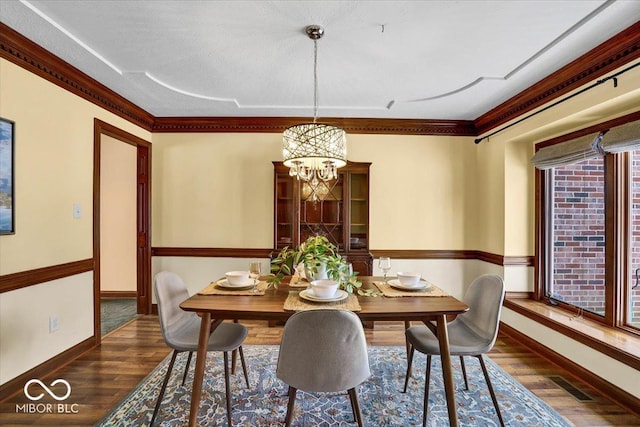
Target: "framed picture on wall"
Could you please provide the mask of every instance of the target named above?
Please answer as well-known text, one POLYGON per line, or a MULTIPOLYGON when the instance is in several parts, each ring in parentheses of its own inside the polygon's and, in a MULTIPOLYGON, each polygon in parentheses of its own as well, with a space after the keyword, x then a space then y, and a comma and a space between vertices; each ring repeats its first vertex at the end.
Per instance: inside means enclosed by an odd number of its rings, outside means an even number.
POLYGON ((14 192, 14 156, 15 122, 0 118, 0 235, 7 234, 15 234, 15 215, 14 192))

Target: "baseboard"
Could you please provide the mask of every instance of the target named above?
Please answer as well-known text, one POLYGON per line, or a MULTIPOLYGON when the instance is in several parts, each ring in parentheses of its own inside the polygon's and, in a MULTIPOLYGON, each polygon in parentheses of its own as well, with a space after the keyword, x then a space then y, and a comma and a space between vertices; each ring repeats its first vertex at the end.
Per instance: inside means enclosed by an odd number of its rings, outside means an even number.
POLYGON ((100 298, 137 298, 137 294, 136 291, 101 291, 100 294, 100 298))
POLYGON ((96 337, 92 336, 59 354, 0 386, 0 402, 4 401, 16 393, 22 390, 27 381, 34 378, 39 379, 43 378, 53 373, 66 365, 87 351, 96 347, 96 337))
POLYGON ((636 415, 640 416, 640 399, 623 390, 578 364, 542 344, 503 322, 500 322, 500 331, 523 344, 543 357, 561 367, 606 397, 610 399, 636 415))

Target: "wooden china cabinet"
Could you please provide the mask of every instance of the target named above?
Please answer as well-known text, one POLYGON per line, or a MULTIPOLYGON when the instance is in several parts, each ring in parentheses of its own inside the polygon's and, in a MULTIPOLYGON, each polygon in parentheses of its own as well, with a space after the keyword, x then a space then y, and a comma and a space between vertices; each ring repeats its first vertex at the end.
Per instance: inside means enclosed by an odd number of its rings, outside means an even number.
POLYGON ((284 166, 282 162, 273 162, 275 170, 274 179, 274 248, 278 251, 287 246, 296 248, 310 236, 317 235, 324 235, 339 248, 340 253, 352 263, 354 270, 362 276, 372 276, 372 256, 369 252, 369 175, 370 163, 350 162, 339 170, 339 178, 325 183, 321 181, 315 189, 316 199, 311 184, 289 176, 289 168, 284 166))

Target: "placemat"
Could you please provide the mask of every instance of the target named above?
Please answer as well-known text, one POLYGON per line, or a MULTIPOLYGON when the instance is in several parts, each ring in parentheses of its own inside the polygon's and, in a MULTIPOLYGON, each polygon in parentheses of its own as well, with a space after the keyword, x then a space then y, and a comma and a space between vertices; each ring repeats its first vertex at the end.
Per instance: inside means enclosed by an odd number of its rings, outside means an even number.
POLYGON ((424 290, 418 291, 405 291, 397 289, 389 285, 382 282, 373 282, 383 294, 384 296, 389 297, 445 297, 450 295, 444 291, 433 284, 428 288, 424 290))
POLYGON ((291 278, 291 279, 288 285, 292 288, 307 288, 310 284, 308 280, 300 275, 299 276, 296 272, 291 278))
POLYGON ((314 302, 305 300, 299 297, 299 291, 290 291, 284 304, 284 311, 301 311, 319 309, 343 309, 353 311, 360 311, 361 309, 357 296, 350 294, 348 296, 345 300, 334 302, 314 302))
POLYGON ((242 290, 233 290, 217 286, 217 284, 215 281, 197 293, 200 295, 240 295, 259 296, 264 295, 268 285, 266 281, 260 281, 254 288, 242 290))

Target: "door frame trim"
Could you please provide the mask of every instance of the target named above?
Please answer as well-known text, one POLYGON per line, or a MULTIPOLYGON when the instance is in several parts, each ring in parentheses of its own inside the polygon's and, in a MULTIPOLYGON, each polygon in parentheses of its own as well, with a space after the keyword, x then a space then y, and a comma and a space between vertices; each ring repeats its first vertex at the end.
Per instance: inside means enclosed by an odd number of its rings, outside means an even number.
POLYGON ((94 333, 98 345, 101 340, 100 289, 100 267, 101 263, 100 254, 100 203, 101 137, 105 135, 136 147, 137 151, 137 195, 136 199, 137 257, 137 299, 137 313, 142 314, 150 314, 152 301, 150 293, 151 259, 150 230, 151 225, 150 214, 151 184, 151 143, 145 140, 98 119, 94 117, 94 154, 93 187, 93 253, 94 267, 93 272, 94 294, 94 333))

